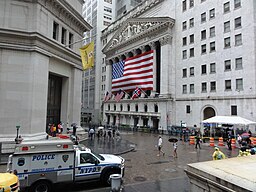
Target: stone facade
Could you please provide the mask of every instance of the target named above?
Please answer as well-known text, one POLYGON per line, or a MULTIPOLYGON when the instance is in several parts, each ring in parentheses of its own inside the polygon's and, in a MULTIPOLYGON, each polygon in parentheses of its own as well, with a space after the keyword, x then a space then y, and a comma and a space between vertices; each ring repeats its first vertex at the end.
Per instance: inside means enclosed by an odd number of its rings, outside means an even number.
POLYGON ((48 79, 50 74, 57 76, 62 78, 62 83, 60 120, 66 124, 74 122, 80 125, 81 97, 81 92, 82 70, 79 49, 83 43, 74 43, 83 38, 83 33, 92 27, 85 22, 81 16, 81 11, 77 13, 78 4, 82 5, 82 1, 77 1, 71 5, 64 0, 58 1, 38 0, 20 1, 4 0, 0 2, 0 12, 3 13, 0 22, 0 121, 1 139, 6 140, 12 140, 16 135, 16 125, 21 126, 20 133, 24 138, 40 138, 45 136, 47 109, 48 79), (57 25, 54 37, 54 21, 57 25))
MULTIPOLYGON (((117 104, 113 99, 104 103, 103 118, 104 123, 115 124, 124 124, 130 126, 141 125, 166 130, 168 126, 179 126, 184 123, 187 127, 202 127, 201 121, 215 115, 237 115, 254 121, 256 112, 255 98, 256 88, 254 84, 256 79, 255 72, 255 43, 254 38, 255 30, 253 26, 255 22, 255 1, 232 1, 227 4, 215 1, 189 1, 147 0, 105 29, 102 34, 102 40, 108 42, 103 48, 106 64, 106 91, 111 91, 111 66, 116 58, 121 59, 123 55, 128 56, 129 51, 136 55, 136 50, 140 49, 143 53, 146 46, 156 51, 156 45, 160 46, 160 55, 154 64, 160 61, 160 75, 154 81, 154 89, 149 97, 133 100, 124 98, 117 104), (154 123, 155 115, 159 121, 154 123), (158 89, 156 85, 158 80, 160 84, 158 89), (160 89, 159 96, 154 96, 160 89), (125 108, 130 104, 130 111, 125 108), (148 111, 144 111, 146 104, 148 111), (159 110, 154 110, 157 105, 159 110)), ((256 131, 253 125, 250 130, 256 131)))

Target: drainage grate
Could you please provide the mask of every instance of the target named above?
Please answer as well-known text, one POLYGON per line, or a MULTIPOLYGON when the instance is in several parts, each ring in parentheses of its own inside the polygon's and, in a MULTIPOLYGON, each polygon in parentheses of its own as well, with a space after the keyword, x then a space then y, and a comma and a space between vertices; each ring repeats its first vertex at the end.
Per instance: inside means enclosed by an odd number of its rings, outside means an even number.
POLYGON ((141 181, 139 182, 146 181, 146 178, 142 176, 138 176, 133 179, 136 181, 141 181))

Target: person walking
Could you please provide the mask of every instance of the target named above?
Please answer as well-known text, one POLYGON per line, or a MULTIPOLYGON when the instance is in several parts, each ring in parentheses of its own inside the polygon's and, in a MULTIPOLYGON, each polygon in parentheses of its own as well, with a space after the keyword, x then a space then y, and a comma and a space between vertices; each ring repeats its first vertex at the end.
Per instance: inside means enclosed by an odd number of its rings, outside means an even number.
POLYGON ((178 140, 174 140, 176 141, 173 143, 173 157, 176 158, 178 157, 177 154, 178 140))
POLYGON ((201 149, 200 143, 201 139, 200 134, 197 134, 196 138, 195 136, 196 142, 195 148, 196 150, 199 146, 199 149, 201 149))
POLYGON ((162 153, 164 157, 165 154, 162 149, 163 140, 162 139, 161 135, 159 135, 158 142, 158 155, 156 156, 160 156, 161 152, 162 153))

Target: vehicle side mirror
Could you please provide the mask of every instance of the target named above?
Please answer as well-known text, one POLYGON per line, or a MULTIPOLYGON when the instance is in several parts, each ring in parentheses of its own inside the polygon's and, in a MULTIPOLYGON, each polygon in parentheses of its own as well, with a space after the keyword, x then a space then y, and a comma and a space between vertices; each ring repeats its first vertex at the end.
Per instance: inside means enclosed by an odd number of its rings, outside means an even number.
POLYGON ((95 165, 98 165, 100 163, 99 160, 95 159, 95 165))

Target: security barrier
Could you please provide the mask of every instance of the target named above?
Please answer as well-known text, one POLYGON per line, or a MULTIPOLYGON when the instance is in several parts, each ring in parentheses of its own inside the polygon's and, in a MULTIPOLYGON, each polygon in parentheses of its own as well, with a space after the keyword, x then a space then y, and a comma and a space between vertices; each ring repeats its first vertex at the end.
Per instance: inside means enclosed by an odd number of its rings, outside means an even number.
POLYGON ((236 147, 236 141, 233 137, 231 140, 231 145, 232 149, 235 149, 236 147))
POLYGON ((224 138, 220 137, 219 138, 218 146, 224 146, 223 139, 224 138))
POLYGON ((189 144, 191 145, 195 145, 195 137, 194 136, 190 136, 189 144))
POLYGON ((214 142, 214 138, 212 137, 210 137, 210 146, 213 147, 215 146, 214 142))

